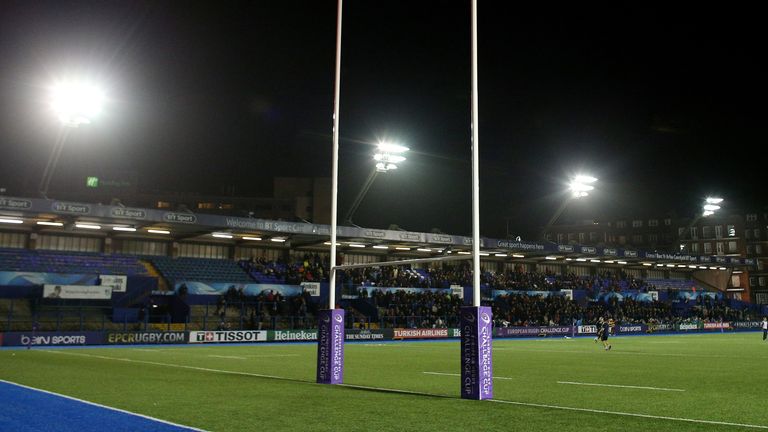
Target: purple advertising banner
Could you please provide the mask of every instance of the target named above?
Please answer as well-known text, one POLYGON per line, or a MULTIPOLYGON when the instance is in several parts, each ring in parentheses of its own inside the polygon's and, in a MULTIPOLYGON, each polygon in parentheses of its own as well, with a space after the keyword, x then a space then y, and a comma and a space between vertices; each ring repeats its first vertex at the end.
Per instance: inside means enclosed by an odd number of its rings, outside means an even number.
POLYGON ((3 346, 46 346, 57 345, 61 346, 70 345, 96 345, 104 343, 104 333, 91 331, 83 332, 33 332, 10 332, 4 333, 2 340, 3 346))
POLYGON ((339 384, 343 382, 344 350, 345 329, 344 328, 344 309, 319 310, 318 345, 317 368, 317 382, 325 384, 339 384))
POLYGON ((558 335, 570 335, 574 329, 570 326, 558 326, 552 327, 538 326, 536 327, 519 327, 499 328, 495 331, 498 337, 509 337, 532 336, 547 335, 551 334, 558 335))
POLYGON ((461 308, 461 398, 479 400, 493 398, 492 355, 492 313, 490 307, 480 307, 466 306, 461 308))

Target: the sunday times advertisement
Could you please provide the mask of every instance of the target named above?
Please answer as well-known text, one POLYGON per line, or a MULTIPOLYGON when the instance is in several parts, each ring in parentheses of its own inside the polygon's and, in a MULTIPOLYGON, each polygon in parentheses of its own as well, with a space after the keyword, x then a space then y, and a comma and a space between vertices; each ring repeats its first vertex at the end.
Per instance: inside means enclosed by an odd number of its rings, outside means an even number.
POLYGON ((189 343, 233 343, 256 342, 267 342, 267 330, 253 330, 251 331, 190 331, 189 343))
POLYGON ((169 344, 186 343, 186 332, 109 332, 106 336, 106 343, 111 344, 169 344))

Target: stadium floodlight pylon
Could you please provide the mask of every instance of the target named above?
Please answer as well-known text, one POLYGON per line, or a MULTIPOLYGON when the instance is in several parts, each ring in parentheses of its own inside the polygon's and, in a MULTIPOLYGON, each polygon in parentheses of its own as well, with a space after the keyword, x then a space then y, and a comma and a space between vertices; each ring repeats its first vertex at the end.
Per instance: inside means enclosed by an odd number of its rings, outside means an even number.
POLYGON ((453 260, 473 259, 473 305, 461 307, 461 398, 478 400, 493 398, 492 355, 492 318, 491 307, 481 307, 480 284, 479 182, 478 76, 477 69, 477 0, 471 0, 472 50, 471 54, 472 72, 472 222, 472 255, 457 255, 363 264, 336 265, 338 191, 339 107, 341 50, 342 0, 338 0, 337 16, 336 65, 334 92, 331 226, 329 294, 329 308, 319 312, 317 374, 317 383, 343 384, 344 354, 344 310, 336 307, 335 299, 336 289, 336 274, 337 270, 365 267, 378 267, 453 260))

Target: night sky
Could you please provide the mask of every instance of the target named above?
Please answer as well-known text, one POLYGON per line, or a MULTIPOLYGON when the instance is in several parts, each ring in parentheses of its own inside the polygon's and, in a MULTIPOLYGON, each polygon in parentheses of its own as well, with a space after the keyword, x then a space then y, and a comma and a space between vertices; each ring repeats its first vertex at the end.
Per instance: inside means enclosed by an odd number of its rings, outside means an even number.
MULTIPOLYGON (((507 231, 531 240, 565 198, 564 185, 569 175, 585 171, 600 179, 596 193, 569 206, 560 221, 616 215, 674 213, 687 217, 697 213, 700 201, 709 194, 723 195, 731 208, 765 206, 766 157, 755 155, 765 144, 765 36, 757 9, 708 9, 663 5, 562 6, 547 3, 536 9, 516 3, 479 1, 481 235, 503 238, 507 231)), ((56 171, 62 175, 94 171, 137 172, 142 190, 171 190, 270 197, 273 176, 330 177, 336 1, 11 1, 0 3, 0 186, 12 193, 37 185, 59 128, 46 103, 47 89, 54 80, 82 75, 102 84, 110 99, 101 118, 71 134, 56 171)), ((390 139, 412 148, 407 160, 395 174, 379 175, 353 219, 361 226, 427 231, 435 227, 452 234, 471 234, 470 59, 470 1, 393 1, 347 0, 344 5, 340 131, 340 218, 345 213, 372 167, 371 156, 377 139, 390 139)))

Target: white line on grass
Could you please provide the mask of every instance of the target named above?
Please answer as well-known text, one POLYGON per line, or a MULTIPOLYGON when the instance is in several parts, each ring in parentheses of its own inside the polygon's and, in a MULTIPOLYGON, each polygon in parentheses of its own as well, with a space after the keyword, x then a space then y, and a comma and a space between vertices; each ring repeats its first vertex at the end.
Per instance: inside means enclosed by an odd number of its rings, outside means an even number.
POLYGON ((607 387, 622 388, 636 389, 653 390, 663 391, 684 392, 684 389, 664 388, 653 387, 643 386, 619 385, 610 384, 590 383, 577 382, 563 381, 557 381, 558 384, 578 385, 589 386, 607 387))
POLYGON ((300 355, 296 354, 267 354, 263 355, 248 355, 244 357, 253 358, 262 358, 283 357, 297 357, 300 355))
POLYGON ((760 425, 744 424, 718 421, 661 416, 635 413, 631 413, 572 407, 557 406, 553 405, 530 403, 509 401, 493 399, 487 399, 492 402, 522 406, 545 408, 571 411, 595 413, 644 418, 686 422, 693 423, 719 425, 751 428, 760 429, 768 429, 768 426, 760 425))
POLYGON ((232 359, 247 360, 247 358, 245 357, 237 356, 233 356, 215 355, 208 355, 207 357, 221 358, 228 359, 232 359))
MULTIPOLYGON (((768 426, 735 423, 718 421, 659 416, 644 414, 608 411, 574 407, 561 406, 493 399, 485 400, 491 402, 523 406, 581 412, 598 413, 643 418, 686 422, 693 423, 743 427, 759 429, 768 429, 768 426)), ((243 372, 231 371, 191 366, 111 357, 65 351, 40 350, 38 351, 56 354, 79 356, 138 363, 149 364, 167 367, 206 371, 210 372, 244 376, 248 376, 286 380, 290 378, 243 372)), ((339 384, 335 386, 382 391, 403 394, 445 398, 445 395, 433 394, 413 391, 348 384, 339 384)), ((305 381, 305 383, 315 385, 327 385, 305 381)))
POLYGON ((692 357, 709 358, 745 359, 749 359, 745 357, 737 357, 725 355, 692 354, 674 353, 657 353, 630 351, 621 351, 613 350, 608 354, 602 354, 606 351, 602 349, 596 350, 581 351, 575 350, 557 350, 535 349, 505 348, 493 348, 494 352, 497 351, 534 352, 549 353, 564 353, 583 354, 606 355, 615 356, 619 355, 638 356, 650 356, 673 357, 679 357, 688 358, 692 357))
MULTIPOLYGON (((426 371, 422 373, 424 374, 435 375, 450 376, 454 376, 458 377, 462 376, 460 374, 450 373, 432 372, 426 371)), ((494 379, 505 380, 513 380, 513 378, 507 377, 493 376, 494 379)))
POLYGON ((21 384, 0 379, 0 382, 43 393, 60 397, 82 403, 134 416, 142 418, 173 426, 195 431, 206 432, 205 430, 175 423, 168 421, 145 415, 117 408, 108 406, 93 402, 58 393, 28 386, 21 384))

